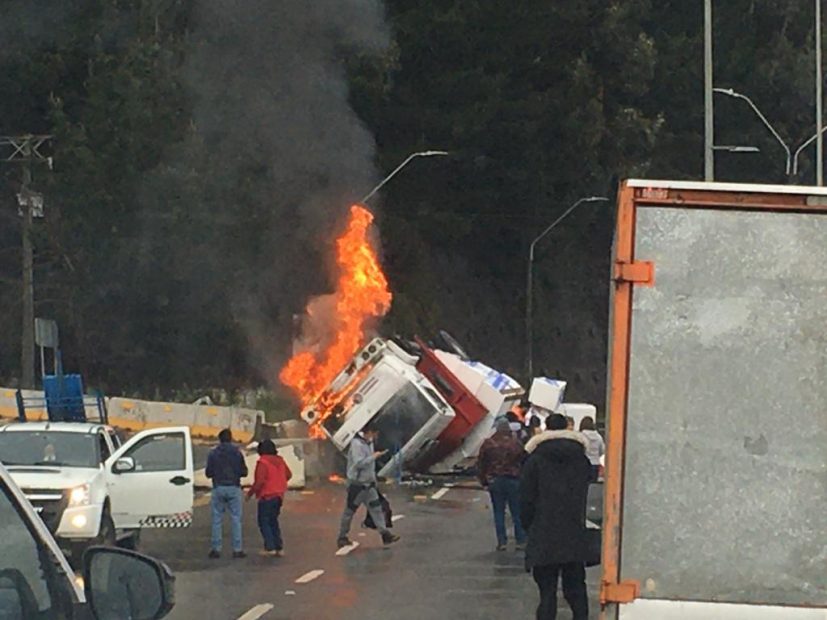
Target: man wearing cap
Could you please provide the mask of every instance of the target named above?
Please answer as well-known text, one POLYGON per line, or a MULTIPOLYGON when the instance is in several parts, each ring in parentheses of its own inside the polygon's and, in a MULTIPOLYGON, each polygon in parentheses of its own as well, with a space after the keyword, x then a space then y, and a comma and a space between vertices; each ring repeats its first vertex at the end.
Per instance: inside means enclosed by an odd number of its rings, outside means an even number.
POLYGON ((478 474, 481 483, 490 493, 493 510, 498 551, 504 551, 508 543, 505 521, 505 509, 508 504, 514 526, 514 536, 517 549, 524 548, 526 535, 521 523, 519 505, 519 480, 521 465, 525 455, 522 443, 513 436, 508 418, 503 417, 497 421, 495 434, 484 442, 480 450, 478 460, 478 474))

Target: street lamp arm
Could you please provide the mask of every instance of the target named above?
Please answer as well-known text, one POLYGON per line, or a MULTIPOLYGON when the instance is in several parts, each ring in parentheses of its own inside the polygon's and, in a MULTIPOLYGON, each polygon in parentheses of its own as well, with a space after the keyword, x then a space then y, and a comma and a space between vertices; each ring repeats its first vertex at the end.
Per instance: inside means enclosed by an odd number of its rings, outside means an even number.
MULTIPOLYGON (((803 150, 811 144, 816 140, 819 135, 818 132, 811 136, 808 140, 801 144, 795 152, 793 156, 793 168, 792 172, 794 176, 798 174, 798 158, 803 150)), ((827 125, 821 129, 821 135, 827 130, 827 125)))
POLYGON ((427 151, 415 152, 410 155, 387 176, 362 199, 360 203, 365 204, 369 200, 388 182, 409 163, 414 159, 418 157, 444 156, 450 154, 446 151, 429 150, 427 151))
POLYGON ((533 262, 534 258, 534 250, 537 243, 548 234, 575 209, 584 202, 593 202, 608 201, 609 198, 592 196, 590 197, 584 197, 578 200, 573 204, 562 214, 556 219, 539 235, 534 239, 530 245, 529 254, 529 262, 533 262))
POLYGON ((767 119, 749 97, 731 89, 713 88, 714 92, 743 100, 749 105, 762 122, 783 148, 786 154, 786 174, 789 175, 791 166, 791 150, 767 119))
POLYGON ((592 196, 581 198, 571 205, 562 215, 557 218, 539 235, 531 242, 529 250, 529 258, 527 268, 526 297, 526 364, 527 376, 529 383, 533 378, 533 272, 534 252, 536 244, 547 235, 575 209, 581 204, 585 202, 601 202, 608 201, 607 197, 592 196))

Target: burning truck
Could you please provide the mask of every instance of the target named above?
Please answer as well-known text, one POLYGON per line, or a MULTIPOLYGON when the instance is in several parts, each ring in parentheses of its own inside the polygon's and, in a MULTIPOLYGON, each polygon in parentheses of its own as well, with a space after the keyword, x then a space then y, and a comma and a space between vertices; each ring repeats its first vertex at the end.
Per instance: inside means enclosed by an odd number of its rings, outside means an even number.
POLYGON ((419 339, 413 342, 375 338, 361 349, 320 395, 303 409, 301 418, 329 438, 339 450, 345 451, 353 437, 369 424, 380 432, 378 450, 388 450, 387 455, 378 461, 379 475, 391 476, 402 471, 443 473, 451 471, 465 459, 476 456, 480 446, 491 430, 494 418, 506 412, 521 399, 525 391, 515 380, 480 363, 471 362, 454 352, 432 349, 419 339))
MULTIPOLYGON (((371 323, 388 313, 393 298, 370 239, 373 215, 362 206, 353 205, 346 228, 336 241, 336 283, 334 292, 307 304, 300 344, 279 375, 281 382, 295 391, 302 403, 301 418, 308 424, 310 437, 330 440, 338 450, 345 452, 354 436, 369 424, 380 432, 378 449, 389 451, 378 463, 380 476, 398 475, 403 471, 412 472, 449 473, 476 456, 483 441, 490 435, 495 418, 506 413, 523 398, 525 391, 514 378, 468 358, 460 345, 445 332, 440 332, 435 344, 369 336, 371 323)), ((543 379, 534 382, 530 401, 549 410, 560 410, 565 383, 543 379)))

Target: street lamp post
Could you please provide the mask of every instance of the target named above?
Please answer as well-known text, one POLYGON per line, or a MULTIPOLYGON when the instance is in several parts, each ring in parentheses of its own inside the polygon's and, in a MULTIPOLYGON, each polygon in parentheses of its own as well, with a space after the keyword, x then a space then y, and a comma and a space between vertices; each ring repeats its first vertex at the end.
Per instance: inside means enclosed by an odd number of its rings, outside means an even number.
POLYGON ((826 130, 827 132, 827 127, 822 127, 820 132, 816 133, 798 147, 798 149, 794 152, 793 156, 792 169, 792 173, 793 177, 797 178, 798 172, 798 159, 802 151, 807 147, 817 140, 819 134, 823 135, 826 130))
POLYGON ((780 136, 776 130, 772 126, 767 119, 749 97, 737 92, 732 89, 714 88, 714 92, 738 99, 744 100, 751 108, 783 148, 786 155, 786 162, 785 175, 789 178, 791 171, 791 151, 789 147, 780 136))
POLYGON ((816 146, 817 155, 816 182, 818 186, 823 186, 823 138, 822 134, 823 116, 823 99, 822 95, 823 83, 822 63, 821 18, 821 0, 815 0, 815 29, 814 40, 816 51, 816 73, 815 77, 816 91, 816 132, 817 148, 816 146))
POLYGON ((364 204, 369 200, 389 181, 415 158, 422 157, 445 156, 449 154, 447 151, 430 150, 428 151, 415 152, 411 154, 396 168, 389 174, 362 199, 361 203, 364 204))
POLYGON ((529 383, 533 378, 533 275, 534 253, 537 243, 547 235, 573 211, 581 204, 592 202, 606 202, 609 198, 596 196, 582 197, 574 203, 560 216, 556 219, 539 235, 531 242, 529 249, 527 276, 526 301, 526 357, 527 375, 529 383))
POLYGON ((712 0, 704 0, 704 90, 705 120, 704 181, 714 181, 714 122, 713 99, 713 63, 712 0))

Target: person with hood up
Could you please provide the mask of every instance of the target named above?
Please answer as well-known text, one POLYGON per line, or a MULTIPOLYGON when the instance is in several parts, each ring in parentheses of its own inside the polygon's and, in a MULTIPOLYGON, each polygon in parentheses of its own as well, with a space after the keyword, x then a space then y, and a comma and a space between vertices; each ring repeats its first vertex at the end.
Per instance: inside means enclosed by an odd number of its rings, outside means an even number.
POLYGON ((552 414, 546 421, 548 430, 533 437, 525 446, 529 455, 523 467, 520 483, 521 518, 528 535, 525 560, 526 570, 531 572, 540 592, 540 601, 536 616, 537 620, 554 620, 557 615, 557 584, 561 575, 564 596, 572 611, 574 620, 588 620, 588 603, 585 579, 585 564, 589 551, 586 528, 587 497, 592 467, 586 455, 588 440, 579 432, 567 430, 567 421, 564 415, 552 414))
POLYGON ((280 514, 288 482, 292 476, 292 472, 282 457, 278 455, 276 447, 272 440, 266 439, 258 444, 257 451, 260 456, 255 469, 254 482, 247 494, 247 500, 254 496, 258 498, 258 525, 264 541, 264 548, 259 554, 277 557, 283 557, 283 543, 278 519, 280 514))

